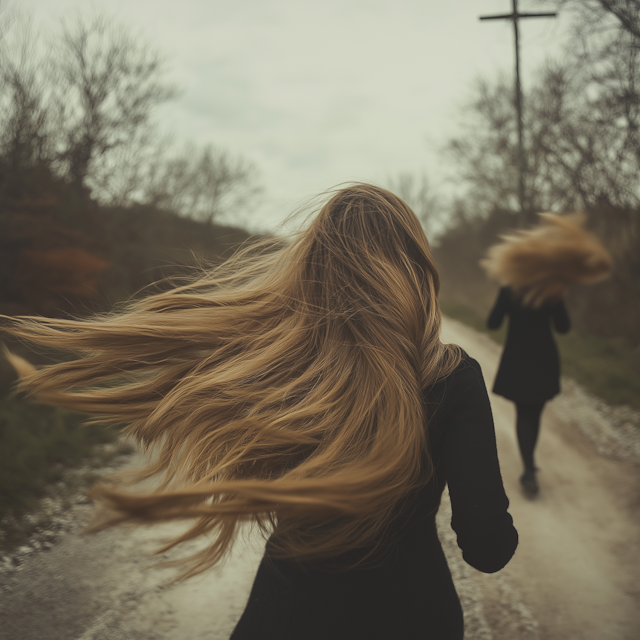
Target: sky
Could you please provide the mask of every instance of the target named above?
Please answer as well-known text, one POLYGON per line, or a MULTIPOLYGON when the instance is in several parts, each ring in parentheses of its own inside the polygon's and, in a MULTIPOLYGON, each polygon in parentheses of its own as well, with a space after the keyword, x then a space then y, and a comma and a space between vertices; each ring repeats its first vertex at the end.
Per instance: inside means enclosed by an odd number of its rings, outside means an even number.
MULTIPOLYGON (((461 109, 477 77, 492 77, 500 71, 514 73, 513 27, 509 21, 479 22, 478 16, 511 11, 511 0, 118 0, 20 0, 19 8, 31 14, 36 27, 43 35, 57 30, 61 20, 100 12, 126 25, 166 57, 168 78, 178 86, 179 96, 161 108, 157 118, 164 129, 180 140, 214 144, 255 162, 264 191, 249 224, 256 230, 273 230, 304 200, 337 184, 357 180, 384 184, 402 172, 426 173, 436 192, 454 188, 450 181, 452 167, 445 165, 440 149, 449 137, 455 135, 461 109)), ((521 20, 521 62, 524 84, 547 55, 559 56, 568 30, 569 16, 521 20)), ((553 6, 538 0, 520 0, 520 10, 545 11, 553 6)))

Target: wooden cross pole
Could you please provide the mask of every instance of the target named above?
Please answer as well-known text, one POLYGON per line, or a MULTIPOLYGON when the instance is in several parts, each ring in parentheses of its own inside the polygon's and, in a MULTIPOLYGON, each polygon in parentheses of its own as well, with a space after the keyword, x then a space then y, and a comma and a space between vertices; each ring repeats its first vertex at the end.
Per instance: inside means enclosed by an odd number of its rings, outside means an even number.
POLYGON ((520 18, 556 17, 557 13, 519 13, 518 10, 517 0, 512 0, 513 11, 509 14, 505 14, 486 16, 480 16, 479 20, 494 20, 503 19, 512 20, 514 26, 515 44, 515 68, 516 72, 515 87, 515 94, 517 114, 518 134, 518 159, 519 179, 518 192, 520 209, 518 222, 520 227, 524 227, 527 222, 527 214, 525 209, 524 186, 525 161, 523 143, 522 98, 520 75, 519 42, 519 29, 518 22, 520 18))

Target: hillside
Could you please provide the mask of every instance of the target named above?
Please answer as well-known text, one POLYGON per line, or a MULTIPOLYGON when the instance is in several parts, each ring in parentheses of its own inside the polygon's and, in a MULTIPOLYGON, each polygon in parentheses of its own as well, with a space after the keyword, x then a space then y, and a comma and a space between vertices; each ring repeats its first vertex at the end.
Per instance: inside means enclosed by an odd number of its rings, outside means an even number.
MULTIPOLYGON (((48 191, 32 198, 0 198, 0 315, 43 315, 53 317, 81 316, 109 310, 114 304, 141 294, 145 288, 168 277, 177 276, 200 264, 220 262, 250 235, 241 229, 199 222, 147 207, 107 208, 89 200, 78 199, 62 184, 55 184, 48 191)), ((16 375, 4 358, 0 358, 0 551, 18 545, 37 526, 22 516, 35 506, 40 498, 48 496, 63 479, 68 470, 90 461, 91 467, 106 463, 104 447, 115 446, 117 432, 102 426, 79 427, 83 417, 9 395, 16 375)), ((29 352, 26 347, 6 340, 11 348, 36 364, 46 363, 46 355, 29 352)))

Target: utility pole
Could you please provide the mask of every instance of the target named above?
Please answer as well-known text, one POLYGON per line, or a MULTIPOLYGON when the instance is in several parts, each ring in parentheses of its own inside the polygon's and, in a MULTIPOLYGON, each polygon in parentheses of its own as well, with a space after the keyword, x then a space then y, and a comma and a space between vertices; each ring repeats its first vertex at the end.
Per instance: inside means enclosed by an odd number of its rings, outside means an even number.
POLYGON ((518 158, 519 180, 518 190, 520 211, 518 222, 520 227, 526 226, 527 220, 527 215, 524 204, 524 184, 525 162, 523 143, 522 98, 520 75, 519 40, 519 29, 518 20, 522 18, 551 17, 556 17, 557 13, 518 13, 518 0, 512 0, 512 13, 487 16, 480 16, 479 20, 492 20, 505 19, 513 21, 515 40, 515 96, 517 113, 518 135, 518 158))

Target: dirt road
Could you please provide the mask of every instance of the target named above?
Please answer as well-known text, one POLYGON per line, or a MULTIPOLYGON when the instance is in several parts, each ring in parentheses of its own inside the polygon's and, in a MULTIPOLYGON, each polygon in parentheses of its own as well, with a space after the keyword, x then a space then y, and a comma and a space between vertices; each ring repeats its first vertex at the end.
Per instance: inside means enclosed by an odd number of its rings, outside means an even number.
MULTIPOLYGON (((477 616, 468 616, 469 639, 524 640, 636 640, 640 637, 640 471, 636 441, 619 443, 606 421, 598 421, 595 408, 587 405, 579 390, 569 388, 549 404, 544 413, 537 457, 541 494, 534 502, 522 497, 518 482, 521 469, 514 429, 515 413, 512 403, 492 394, 492 399, 499 453, 505 487, 511 501, 511 512, 520 535, 520 544, 514 558, 503 571, 495 575, 485 575, 462 566, 464 573, 478 599, 477 616), (617 453, 615 457, 598 454, 598 447, 617 453)), ((459 344, 481 363, 489 388, 496 372, 500 350, 490 339, 454 321, 447 321, 442 340, 459 344)), ((458 557, 451 548, 449 557, 458 557)))
MULTIPOLYGON (((492 397, 503 477, 521 542, 514 559, 500 574, 484 575, 463 563, 448 525, 451 510, 445 499, 439 515, 439 527, 465 611, 467 640, 637 640, 640 636, 640 440, 613 429, 576 387, 565 385, 566 391, 545 409, 539 452, 541 494, 535 502, 523 498, 518 487, 520 467, 513 427, 514 411, 511 403, 492 397)), ((31 554, 12 575, 5 574, 0 593, 0 638, 10 640, 226 640, 243 608, 261 553, 261 543, 248 540, 239 545, 226 565, 186 582, 163 587, 175 570, 150 567, 154 561, 140 552, 150 552, 176 530, 174 526, 154 529, 119 529, 88 536, 78 535, 82 524, 90 517, 90 506, 76 507, 77 526, 48 551, 31 554)), ((481 363, 488 385, 493 380, 500 349, 487 338, 454 321, 446 321, 443 340, 460 344, 481 363)))

